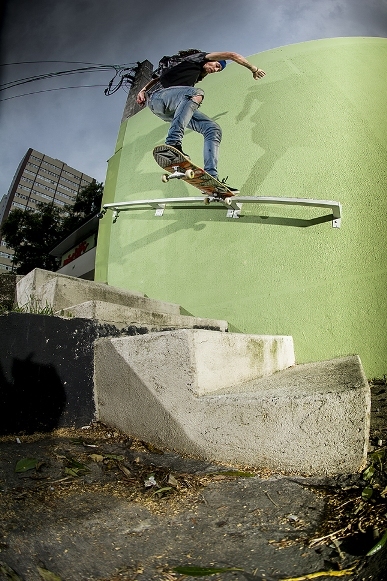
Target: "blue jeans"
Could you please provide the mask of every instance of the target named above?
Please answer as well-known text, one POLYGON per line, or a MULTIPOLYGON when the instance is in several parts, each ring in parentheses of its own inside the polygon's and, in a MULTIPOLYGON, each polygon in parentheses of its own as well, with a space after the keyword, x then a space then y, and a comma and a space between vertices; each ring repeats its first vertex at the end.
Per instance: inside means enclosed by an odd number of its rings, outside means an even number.
POLYGON ((213 176, 217 178, 217 167, 219 147, 222 136, 222 132, 220 126, 208 117, 198 111, 199 104, 192 100, 192 97, 198 95, 205 97, 203 90, 193 87, 178 86, 156 91, 148 97, 148 106, 155 115, 161 119, 171 124, 166 139, 166 144, 181 143, 183 139, 185 128, 187 127, 203 135, 204 137, 204 148, 203 152, 204 162, 204 170, 213 176))

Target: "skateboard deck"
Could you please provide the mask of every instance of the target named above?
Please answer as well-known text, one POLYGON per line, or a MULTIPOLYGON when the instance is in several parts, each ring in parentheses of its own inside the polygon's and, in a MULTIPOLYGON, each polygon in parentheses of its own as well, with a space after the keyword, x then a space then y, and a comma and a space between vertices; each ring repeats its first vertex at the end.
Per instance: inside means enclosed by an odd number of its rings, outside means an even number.
POLYGON ((164 144, 155 147, 153 151, 154 158, 158 165, 169 173, 162 175, 162 181, 166 183, 172 179, 181 179, 200 190, 205 196, 204 202, 207 203, 214 200, 226 200, 234 196, 224 183, 220 182, 201 168, 196 165, 188 158, 181 154, 178 150, 171 146, 164 144))

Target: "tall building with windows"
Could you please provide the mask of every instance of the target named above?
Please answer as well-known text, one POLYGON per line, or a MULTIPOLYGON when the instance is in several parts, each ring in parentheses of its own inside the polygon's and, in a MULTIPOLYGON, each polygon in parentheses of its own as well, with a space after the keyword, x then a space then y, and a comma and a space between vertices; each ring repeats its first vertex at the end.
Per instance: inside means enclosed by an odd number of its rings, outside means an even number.
MULTIPOLYGON (((93 178, 59 160, 50 157, 33 149, 29 148, 26 154, 21 161, 12 182, 7 195, 0 201, 0 225, 14 208, 30 211, 36 210, 36 202, 42 202, 53 203, 59 207, 75 202, 78 193, 92 182, 93 178)), ((0 273, 12 270, 12 264, 13 250, 7 247, 4 240, 0 238, 0 273)))

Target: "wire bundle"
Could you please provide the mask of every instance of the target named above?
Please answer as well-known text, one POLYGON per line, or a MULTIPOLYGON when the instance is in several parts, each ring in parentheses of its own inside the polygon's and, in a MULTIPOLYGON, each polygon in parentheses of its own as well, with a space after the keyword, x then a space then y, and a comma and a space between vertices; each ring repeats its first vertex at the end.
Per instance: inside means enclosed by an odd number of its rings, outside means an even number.
MULTIPOLYGON (((0 84, 0 91, 5 91, 26 84, 69 75, 91 73, 112 70, 116 72, 103 92, 107 96, 112 95, 121 88, 129 89, 133 82, 137 71, 139 63, 129 63, 121 65, 105 64, 71 61, 25 61, 23 62, 8 63, 0 65, 3 67, 10 66, 49 63, 59 63, 89 65, 84 67, 46 73, 22 78, 0 84)), ((7 97, 0 99, 2 101, 34 94, 58 90, 91 87, 101 87, 106 85, 95 84, 97 85, 82 85, 70 86, 39 90, 7 97)))

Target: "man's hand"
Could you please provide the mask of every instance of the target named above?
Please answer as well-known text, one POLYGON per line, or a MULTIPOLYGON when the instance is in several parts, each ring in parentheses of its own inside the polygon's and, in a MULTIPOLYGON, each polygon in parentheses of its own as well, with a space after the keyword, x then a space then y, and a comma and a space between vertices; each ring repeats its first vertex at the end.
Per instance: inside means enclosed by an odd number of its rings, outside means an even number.
POLYGON ((141 90, 138 94, 136 100, 137 104, 141 105, 141 106, 145 105, 146 101, 146 94, 144 90, 141 90))
POLYGON ((257 80, 265 76, 266 73, 262 70, 258 68, 254 71, 252 71, 254 80, 257 80))

